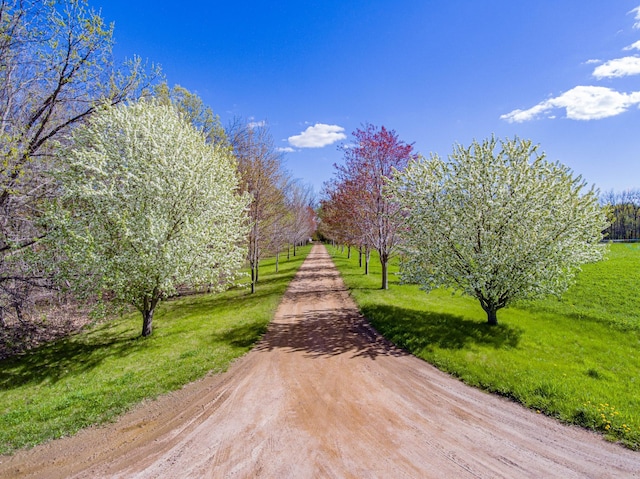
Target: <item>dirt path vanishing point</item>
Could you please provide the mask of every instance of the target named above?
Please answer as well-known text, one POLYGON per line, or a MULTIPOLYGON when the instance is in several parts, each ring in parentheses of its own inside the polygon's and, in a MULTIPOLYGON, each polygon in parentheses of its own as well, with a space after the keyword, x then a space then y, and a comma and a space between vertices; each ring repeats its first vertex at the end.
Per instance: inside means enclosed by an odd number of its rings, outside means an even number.
POLYGON ((375 333, 358 312, 324 246, 315 246, 293 281, 264 339, 247 355, 235 363, 227 373, 206 378, 158 400, 145 403, 110 426, 85 430, 73 437, 62 439, 1 459, 0 477, 83 478, 109 477, 130 478, 432 478, 619 478, 640 477, 640 454, 605 441, 599 436, 576 427, 567 427, 509 401, 466 386, 424 362, 392 347, 375 333))

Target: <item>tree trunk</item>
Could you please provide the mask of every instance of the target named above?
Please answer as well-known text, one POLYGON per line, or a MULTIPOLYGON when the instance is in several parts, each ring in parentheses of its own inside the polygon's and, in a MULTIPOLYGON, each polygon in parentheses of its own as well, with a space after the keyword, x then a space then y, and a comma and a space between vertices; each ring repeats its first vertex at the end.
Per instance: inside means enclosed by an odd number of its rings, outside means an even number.
POLYGON ((362 268, 363 264, 363 256, 362 247, 360 247, 358 248, 359 258, 359 267, 362 268))
POLYGON ((256 273, 255 265, 253 263, 250 265, 251 273, 251 292, 252 294, 255 293, 256 273))
POLYGON ((279 250, 276 254, 275 271, 277 274, 279 271, 279 250))
POLYGON ((347 251, 347 259, 351 259, 351 247, 349 244, 347 251))
POLYGON ((146 337, 151 335, 153 330, 153 317, 155 309, 160 300, 161 294, 156 286, 150 296, 145 296, 142 303, 142 307, 141 311, 143 318, 142 337, 146 337))
POLYGON ((497 317, 497 310, 493 309, 489 310, 485 310, 487 314, 488 322, 489 326, 494 326, 498 324, 497 317))
POLYGON ((142 337, 147 337, 151 335, 153 330, 153 319, 154 311, 155 307, 151 307, 151 308, 142 312, 143 320, 142 333, 142 337))
POLYGON ((370 249, 368 248, 366 249, 365 260, 365 273, 363 274, 367 275, 369 274, 370 258, 370 249))
POLYGON ((14 307, 16 314, 16 316, 19 321, 21 324, 25 324, 25 321, 22 313, 22 309, 20 304, 15 302, 14 307))
POLYGON ((386 290, 388 289, 388 259, 381 256, 382 281, 382 284, 381 289, 386 290))

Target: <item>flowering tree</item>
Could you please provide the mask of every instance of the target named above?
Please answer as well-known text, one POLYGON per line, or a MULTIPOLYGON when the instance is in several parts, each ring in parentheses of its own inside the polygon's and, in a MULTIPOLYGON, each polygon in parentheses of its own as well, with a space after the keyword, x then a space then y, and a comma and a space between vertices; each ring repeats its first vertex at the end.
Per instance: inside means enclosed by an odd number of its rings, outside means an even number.
POLYGON ((452 287, 477 298, 487 315, 489 325, 497 324, 497 311, 515 300, 549 294, 560 295, 567 287, 581 264, 601 259, 605 249, 599 242, 608 223, 594 190, 584 191, 585 184, 580 177, 574 178, 567 166, 548 162, 529 141, 515 139, 500 142, 499 149, 495 137, 481 143, 475 142, 468 148, 458 145, 447 162, 434 155, 428 160, 416 159, 390 183, 390 189, 407 217, 404 248, 408 257, 403 273, 403 280, 419 283, 427 290, 439 286, 452 287))
POLYGON ((382 289, 388 289, 388 262, 396 250, 399 238, 398 233, 401 222, 399 216, 399 206, 384 193, 385 181, 404 168, 413 154, 413 146, 400 140, 394 130, 387 130, 383 125, 380 129, 368 123, 363 129, 358 129, 354 132, 355 146, 343 146, 345 165, 336 166, 337 173, 334 185, 330 190, 335 194, 330 200, 335 207, 339 207, 340 213, 349 227, 345 232, 361 245, 365 245, 378 251, 382 269, 382 289))
POLYGON ((161 299, 175 292, 177 285, 207 286, 214 290, 223 288, 236 278, 236 272, 243 263, 247 199, 237 195, 238 181, 235 161, 228 147, 206 143, 204 134, 197 130, 178 114, 172 106, 142 101, 129 106, 105 107, 74 131, 70 147, 64 150, 59 159, 69 166, 60 173, 62 194, 53 211, 53 231, 49 239, 52 245, 61 245, 68 261, 66 278, 81 292, 95 286, 116 302, 134 305, 143 315, 142 336, 151 335, 154 310, 161 299))

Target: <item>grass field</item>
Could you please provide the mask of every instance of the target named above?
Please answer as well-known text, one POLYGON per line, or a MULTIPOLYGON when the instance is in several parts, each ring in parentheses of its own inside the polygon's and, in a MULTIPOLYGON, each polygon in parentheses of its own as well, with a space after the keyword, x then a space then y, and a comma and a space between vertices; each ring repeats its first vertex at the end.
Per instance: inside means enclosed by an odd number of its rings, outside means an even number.
POLYGON ((261 262, 261 280, 254 295, 249 294, 247 288, 239 288, 219 294, 191 296, 162 303, 155 315, 153 336, 140 338, 141 318, 138 312, 101 324, 81 333, 10 359, 0 361, 0 453, 7 454, 20 447, 31 446, 55 438, 72 434, 84 427, 109 421, 143 400, 174 390, 207 374, 225 371, 232 360, 247 352, 265 331, 287 286, 311 248, 299 248, 297 257, 280 261, 280 272, 275 274, 274 259, 261 262))
POLYGON ((442 290, 425 293, 413 285, 401 285, 391 277, 389 291, 380 291, 379 261, 371 257, 371 275, 365 277, 358 265, 357 253, 349 260, 341 249, 328 248, 360 308, 378 330, 396 344, 470 384, 506 396, 542 413, 601 432, 610 440, 619 441, 634 449, 640 449, 640 245, 616 244, 611 246, 606 260, 596 264, 585 265, 575 285, 559 300, 555 298, 523 302, 498 312, 499 326, 486 326, 486 315, 477 300, 442 290))

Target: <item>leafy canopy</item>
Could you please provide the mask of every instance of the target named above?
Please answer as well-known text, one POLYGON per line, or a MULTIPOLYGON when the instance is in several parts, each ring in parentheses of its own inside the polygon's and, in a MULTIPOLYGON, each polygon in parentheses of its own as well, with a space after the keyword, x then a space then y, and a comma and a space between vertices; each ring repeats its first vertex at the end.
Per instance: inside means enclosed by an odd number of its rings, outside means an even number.
POLYGON ((493 137, 480 143, 474 141, 468 149, 458 144, 446 162, 434 154, 427 160, 423 158, 413 161, 390 182, 390 189, 406 214, 405 242, 404 247, 407 257, 402 274, 405 281, 419 283, 427 290, 440 286, 451 287, 478 298, 491 324, 497 324, 496 311, 514 300, 549 294, 560 295, 567 287, 581 264, 601 259, 605 249, 599 243, 608 224, 605 214, 593 189, 585 191, 585 182, 579 177, 574 178, 567 166, 546 161, 529 140, 516 139, 497 142, 493 137))

